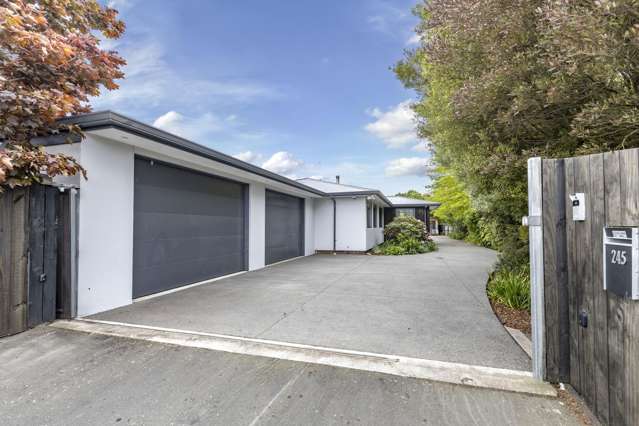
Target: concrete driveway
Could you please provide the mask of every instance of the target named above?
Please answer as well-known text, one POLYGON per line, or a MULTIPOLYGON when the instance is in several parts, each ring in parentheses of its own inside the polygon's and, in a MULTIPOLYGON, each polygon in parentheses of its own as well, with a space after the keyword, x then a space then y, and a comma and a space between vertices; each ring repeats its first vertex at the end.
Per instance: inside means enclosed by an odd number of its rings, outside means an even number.
POLYGON ((530 360, 513 340, 494 316, 485 294, 487 276, 496 259, 496 252, 445 238, 441 238, 439 251, 422 255, 391 257, 359 255, 318 255, 299 259, 148 300, 96 315, 91 318, 134 324, 265 339, 295 343, 511 369, 530 370, 530 360))

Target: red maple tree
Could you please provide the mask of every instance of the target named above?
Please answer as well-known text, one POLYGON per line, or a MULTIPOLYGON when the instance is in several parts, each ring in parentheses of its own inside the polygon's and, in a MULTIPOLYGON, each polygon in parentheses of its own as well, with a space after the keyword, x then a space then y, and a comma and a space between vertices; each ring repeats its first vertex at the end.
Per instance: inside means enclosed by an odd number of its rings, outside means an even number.
POLYGON ((126 63, 116 52, 101 49, 99 36, 109 39, 120 38, 126 26, 117 17, 118 11, 102 6, 95 0, 0 0, 0 186, 25 186, 41 181, 46 176, 82 174, 86 177, 86 172, 76 160, 68 155, 46 153, 43 147, 32 145, 32 138, 63 132, 83 136, 78 126, 59 124, 57 120, 66 116, 90 111, 89 97, 99 96, 101 88, 112 90, 119 88, 115 80, 125 77, 121 69, 126 63))

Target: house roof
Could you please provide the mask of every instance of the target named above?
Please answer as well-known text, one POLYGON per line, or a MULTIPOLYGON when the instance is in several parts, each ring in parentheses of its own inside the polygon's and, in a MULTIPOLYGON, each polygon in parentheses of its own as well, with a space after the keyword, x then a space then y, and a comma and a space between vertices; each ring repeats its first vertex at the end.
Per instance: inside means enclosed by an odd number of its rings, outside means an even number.
POLYGON ((323 191, 323 192, 330 193, 355 192, 370 191, 377 191, 374 189, 361 187, 357 186, 349 185, 317 179, 311 178, 302 178, 297 180, 298 182, 302 182, 307 185, 323 191))
POLYGON ((61 119, 60 123, 75 124, 85 131, 109 128, 114 128, 150 139, 162 144, 175 148, 255 174, 317 195, 326 196, 324 192, 314 187, 309 186, 297 181, 269 171, 249 163, 240 160, 228 155, 172 134, 141 122, 111 111, 100 111, 61 119))
POLYGON ((354 196, 377 196, 390 207, 392 203, 381 191, 374 189, 332 182, 311 178, 302 178, 297 181, 309 186, 310 186, 323 192, 331 196, 337 197, 354 196))
MULTIPOLYGON (((294 180, 212 149, 112 111, 101 111, 64 118, 58 121, 63 124, 74 124, 86 131, 113 128, 137 135, 177 149, 209 159, 312 193, 322 196, 376 196, 389 206, 400 207, 439 206, 439 203, 429 202, 401 197, 386 197, 380 190, 308 178, 294 180)), ((39 143, 52 145, 66 142, 66 138, 62 135, 53 135, 46 140, 40 139, 39 143)))
POLYGON ((405 197, 397 196, 389 196, 388 199, 390 200, 394 207, 437 207, 442 203, 409 198, 405 197))

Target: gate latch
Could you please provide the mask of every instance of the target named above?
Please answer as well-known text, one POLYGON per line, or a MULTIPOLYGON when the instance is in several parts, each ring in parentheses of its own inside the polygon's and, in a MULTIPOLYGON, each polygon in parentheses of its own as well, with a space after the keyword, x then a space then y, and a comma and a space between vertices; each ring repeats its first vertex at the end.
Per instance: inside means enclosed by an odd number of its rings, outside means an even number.
POLYGON ((40 274, 39 278, 39 282, 43 283, 44 282, 46 281, 47 277, 48 276, 44 273, 40 274))
POLYGON ((586 311, 581 311, 579 314, 579 325, 584 328, 587 328, 588 326, 588 315, 586 311))

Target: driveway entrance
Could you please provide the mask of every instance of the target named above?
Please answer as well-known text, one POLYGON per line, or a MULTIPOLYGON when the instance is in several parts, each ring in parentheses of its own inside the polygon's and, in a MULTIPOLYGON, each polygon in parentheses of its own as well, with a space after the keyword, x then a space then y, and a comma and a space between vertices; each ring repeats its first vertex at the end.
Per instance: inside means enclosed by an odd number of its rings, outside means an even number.
POLYGON ((512 339, 493 314, 485 294, 487 276, 496 259, 496 252, 441 237, 438 252, 412 256, 318 255, 299 259, 136 303, 132 305, 95 315, 90 318, 142 325, 256 338, 295 343, 511 369, 530 370, 530 362, 527 356, 512 339))

